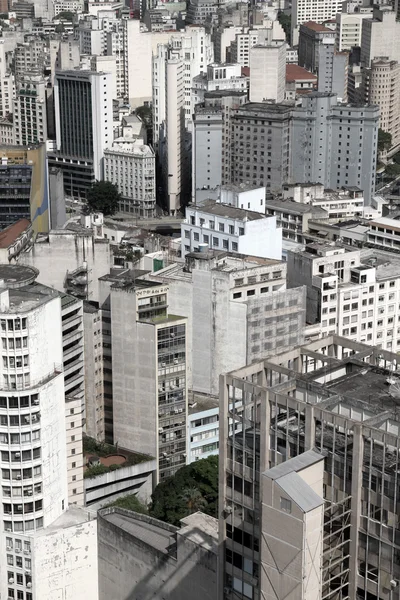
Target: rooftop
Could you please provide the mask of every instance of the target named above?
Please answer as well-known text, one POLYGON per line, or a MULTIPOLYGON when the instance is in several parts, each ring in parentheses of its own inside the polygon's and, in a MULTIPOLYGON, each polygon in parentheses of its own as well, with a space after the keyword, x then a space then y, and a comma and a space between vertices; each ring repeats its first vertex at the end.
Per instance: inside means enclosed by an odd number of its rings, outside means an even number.
POLYGON ((299 27, 307 27, 307 28, 316 32, 320 32, 333 33, 335 32, 333 30, 313 21, 309 21, 303 24, 299 27))
POLYGON ((27 219, 24 218, 9 226, 0 232, 0 248, 7 248, 25 231, 31 226, 31 222, 27 219))
POLYGON ((328 212, 320 207, 315 205, 297 202, 291 199, 280 199, 267 199, 265 204, 266 208, 274 208, 290 213, 310 213, 316 217, 323 218, 328 218, 328 212))
POLYGON ((311 80, 315 82, 317 81, 317 76, 303 68, 293 63, 286 64, 286 81, 287 83, 295 81, 299 81, 303 80, 307 81, 311 80))
POLYGON ((201 207, 191 206, 187 207, 199 211, 197 212, 212 214, 222 217, 240 220, 246 220, 250 221, 263 219, 267 218, 264 214, 239 208, 233 207, 232 205, 219 203, 210 199, 204 202, 201 207))
POLYGON ((34 267, 17 264, 0 264, 0 280, 4 282, 4 287, 10 288, 20 288, 26 286, 36 280, 37 276, 39 275, 39 271, 34 267))
POLYGON ((186 517, 180 521, 181 525, 181 529, 177 531, 177 535, 185 538, 204 549, 212 552, 216 554, 218 553, 218 520, 199 511, 186 517))

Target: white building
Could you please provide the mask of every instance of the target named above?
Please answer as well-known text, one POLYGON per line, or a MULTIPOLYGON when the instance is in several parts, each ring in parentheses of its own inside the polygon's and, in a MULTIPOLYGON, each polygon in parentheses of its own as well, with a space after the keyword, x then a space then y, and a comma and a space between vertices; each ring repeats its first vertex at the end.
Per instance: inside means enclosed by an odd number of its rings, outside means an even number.
POLYGON ((370 67, 372 59, 379 57, 383 57, 400 62, 400 46, 398 42, 400 35, 400 22, 396 20, 396 13, 387 6, 375 7, 371 17, 363 20, 362 26, 361 47, 361 62, 364 67, 370 67))
POLYGON ((370 7, 358 7, 358 11, 348 12, 341 12, 336 15, 336 47, 339 52, 345 51, 349 51, 354 47, 361 47, 362 29, 363 20, 366 19, 371 18, 372 8, 370 7))
POLYGON ((189 407, 188 422, 188 464, 212 455, 218 455, 219 449, 219 404, 218 399, 208 398, 201 400, 202 396, 194 395, 193 402, 189 407))
POLYGON ((255 256, 280 260, 282 255, 282 231, 276 226, 276 217, 268 217, 258 212, 254 212, 209 200, 200 207, 190 206, 186 208, 186 217, 181 227, 181 248, 182 256, 197 249, 207 247, 217 250, 222 250, 255 256))
POLYGON ((342 11, 343 0, 325 0, 322 2, 319 0, 292 0, 291 17, 292 36, 291 45, 298 45, 299 26, 304 23, 311 21, 318 23, 322 23, 336 18, 336 15, 342 11))
POLYGON ((266 191, 264 187, 256 187, 249 184, 229 184, 221 186, 219 200, 223 204, 228 204, 240 209, 248 210, 265 214, 265 199, 266 191))
POLYGON ((0 39, 0 117, 3 118, 12 113, 13 109, 13 100, 15 97, 15 85, 14 76, 8 70, 6 60, 6 43, 4 39, 0 39))
POLYGON ((306 204, 323 209, 326 213, 326 217, 331 220, 346 220, 365 216, 364 209, 364 198, 362 190, 354 186, 345 186, 338 190, 326 190, 322 184, 309 184, 285 184, 283 188, 282 199, 283 197, 282 210, 285 213, 285 206, 284 201, 291 199, 297 203, 306 204))
POLYGON ((82 414, 71 421, 70 405, 66 401, 65 384, 67 373, 63 371, 62 306, 58 292, 35 283, 37 271, 28 267, 1 265, 1 278, 4 282, 0 295, 2 345, 0 419, 2 522, 0 537, 0 591, 2 597, 29 600, 36 598, 52 600, 68 580, 68 587, 76 598, 97 597, 96 522, 88 523, 88 514, 77 507, 68 508, 68 469, 76 443, 69 438, 72 432, 79 437, 82 431, 82 414), (79 561, 80 568, 71 568, 75 561, 79 561))
POLYGON ((206 92, 212 92, 218 90, 247 90, 248 84, 248 78, 242 74, 242 68, 240 64, 220 63, 212 63, 207 66, 207 71, 193 78, 192 85, 192 114, 196 105, 204 102, 204 96, 206 92))
POLYGON ((15 143, 18 145, 27 145, 39 143, 47 141, 47 122, 46 99, 46 80, 40 75, 26 75, 16 80, 16 98, 14 101, 13 119, 15 131, 15 143))
POLYGON ((400 248, 400 223, 398 220, 387 217, 382 217, 374 219, 368 223, 369 229, 367 241, 377 247, 388 250, 391 249, 398 251, 400 248))
POLYGON ((155 213, 156 194, 155 171, 155 154, 150 146, 139 144, 125 138, 117 138, 109 149, 104 152, 104 179, 113 183, 117 186, 122 198, 119 211, 137 215, 141 217, 153 217, 155 213))
POLYGON ((271 100, 280 103, 285 99, 286 73, 286 42, 280 42, 278 41, 263 45, 257 44, 250 49, 250 89, 249 98, 251 102, 261 102, 265 100, 271 100))

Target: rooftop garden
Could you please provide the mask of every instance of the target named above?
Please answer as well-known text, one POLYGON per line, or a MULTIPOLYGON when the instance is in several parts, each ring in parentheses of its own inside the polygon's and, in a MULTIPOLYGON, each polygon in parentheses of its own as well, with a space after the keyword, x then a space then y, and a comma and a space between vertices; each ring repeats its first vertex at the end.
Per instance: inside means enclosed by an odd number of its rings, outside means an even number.
POLYGON ((85 470, 84 475, 85 478, 92 478, 128 466, 133 466, 153 459, 148 455, 119 449, 118 446, 102 442, 98 442, 94 439, 88 436, 83 436, 83 452, 88 465, 85 470))

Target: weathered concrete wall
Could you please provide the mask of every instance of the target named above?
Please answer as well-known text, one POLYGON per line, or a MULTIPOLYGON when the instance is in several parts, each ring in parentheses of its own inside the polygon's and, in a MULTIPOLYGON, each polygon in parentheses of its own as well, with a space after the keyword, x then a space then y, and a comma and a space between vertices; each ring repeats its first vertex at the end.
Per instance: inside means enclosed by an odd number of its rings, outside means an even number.
MULTIPOLYGON (((126 531, 107 521, 99 513, 98 520, 99 595, 99 600, 149 600, 153 598, 157 600, 216 600, 217 556, 203 549, 189 540, 178 540, 177 558, 157 550, 142 540, 137 539, 126 531)), ((178 529, 148 517, 142 517, 147 522, 154 523, 156 527, 162 527, 174 534, 178 529)), ((118 508, 118 512, 128 514, 129 512, 118 508)), ((135 518, 141 517, 135 514, 135 518)))

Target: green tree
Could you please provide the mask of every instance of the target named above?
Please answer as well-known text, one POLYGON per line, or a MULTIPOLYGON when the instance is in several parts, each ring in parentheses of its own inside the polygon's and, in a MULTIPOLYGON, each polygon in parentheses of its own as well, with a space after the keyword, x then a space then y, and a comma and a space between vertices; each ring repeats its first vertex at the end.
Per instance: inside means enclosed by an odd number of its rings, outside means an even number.
POLYGON ((148 514, 147 507, 140 502, 135 494, 124 496, 117 499, 113 502, 107 505, 106 508, 111 507, 117 507, 122 508, 136 512, 142 514, 148 514))
POLYGON ((278 20, 284 30, 288 44, 291 44, 291 17, 290 15, 285 13, 286 12, 279 11, 278 16, 278 20))
POLYGON ((389 177, 398 177, 396 176, 400 175, 400 165, 395 163, 396 164, 389 164, 385 166, 385 174, 389 177))
POLYGON ((199 510, 200 506, 202 511, 212 516, 217 517, 218 501, 218 456, 211 456, 185 466, 178 470, 174 476, 167 478, 158 484, 153 493, 150 515, 174 525, 178 525, 180 520, 188 515, 188 511, 197 506, 194 510, 199 510), (194 494, 194 490, 199 493, 194 494))
POLYGON ((59 19, 63 20, 72 21, 74 20, 74 13, 73 13, 69 11, 63 11, 56 15, 58 16, 53 18, 55 19, 59 19))
POLYGON ((86 201, 86 208, 88 212, 102 212, 105 216, 114 215, 117 211, 121 197, 116 186, 110 182, 106 181, 96 181, 87 194, 86 201))
POLYGON ((184 489, 182 495, 182 499, 187 508, 187 514, 189 515, 195 512, 199 511, 203 509, 207 506, 207 502, 200 492, 196 487, 191 487, 184 489))
POLYGON ((379 128, 378 133, 378 148, 379 152, 382 152, 389 149, 392 145, 392 138, 391 134, 379 128))

